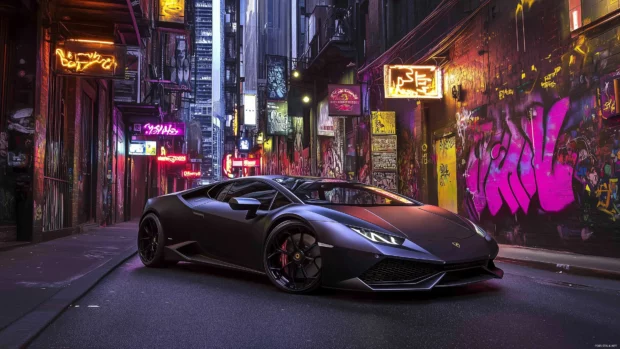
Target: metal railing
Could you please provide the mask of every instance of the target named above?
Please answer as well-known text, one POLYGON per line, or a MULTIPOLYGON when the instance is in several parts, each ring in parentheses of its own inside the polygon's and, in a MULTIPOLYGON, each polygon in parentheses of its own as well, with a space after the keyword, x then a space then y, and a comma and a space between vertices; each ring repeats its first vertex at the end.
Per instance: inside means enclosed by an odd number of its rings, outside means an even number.
POLYGON ((305 52, 299 57, 298 62, 305 62, 309 65, 320 54, 325 47, 332 43, 353 43, 353 13, 351 9, 344 9, 327 6, 317 6, 313 13, 314 18, 317 28, 305 52))

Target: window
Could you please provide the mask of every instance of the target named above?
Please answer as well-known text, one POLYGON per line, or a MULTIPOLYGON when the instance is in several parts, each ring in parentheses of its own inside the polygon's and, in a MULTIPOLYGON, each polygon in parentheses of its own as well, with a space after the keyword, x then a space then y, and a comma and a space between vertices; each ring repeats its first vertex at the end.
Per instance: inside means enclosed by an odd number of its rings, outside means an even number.
POLYGON ((233 184, 234 183, 225 183, 216 186, 209 190, 208 194, 210 198, 220 201, 224 201, 225 196, 228 191, 229 191, 233 184))
POLYGON ((586 0, 569 0, 569 15, 570 29, 573 31, 598 21, 603 18, 620 9, 620 2, 616 1, 586 0))
POLYGON ((274 197, 277 192, 273 187, 265 183, 257 181, 248 181, 245 180, 241 181, 236 181, 233 187, 227 193, 223 201, 228 203, 232 197, 238 198, 240 197, 244 198, 253 198, 258 200, 261 204, 258 210, 268 210, 274 197))
POLYGON ((275 198, 272 204, 271 205, 270 210, 274 210, 285 206, 292 203, 291 202, 291 201, 282 194, 280 193, 278 193, 275 198))
POLYGON ((327 205, 379 206, 388 205, 416 205, 416 203, 400 195, 394 194, 376 187, 362 184, 343 182, 330 182, 314 181, 301 184, 293 191, 301 200, 308 204, 327 205))

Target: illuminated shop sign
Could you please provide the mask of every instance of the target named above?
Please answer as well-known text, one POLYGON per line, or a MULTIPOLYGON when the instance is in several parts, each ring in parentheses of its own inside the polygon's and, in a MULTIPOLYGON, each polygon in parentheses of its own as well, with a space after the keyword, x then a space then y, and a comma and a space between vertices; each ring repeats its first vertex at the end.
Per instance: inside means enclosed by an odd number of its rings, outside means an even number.
POLYGON ((157 155, 157 143, 154 141, 131 141, 129 145, 129 155, 155 156, 157 155))
POLYGON ((223 159, 223 163, 222 170, 224 175, 228 178, 233 178, 235 177, 233 173, 232 174, 233 162, 232 154, 227 154, 223 159))
POLYGON ((438 99, 442 98, 441 79, 442 77, 440 68, 436 66, 421 66, 399 65, 386 65, 384 68, 384 85, 386 98, 404 98, 427 99, 438 99))
POLYGON ((114 45, 112 42, 108 42, 89 40, 75 40, 57 44, 58 48, 55 49, 56 63, 56 70, 59 74, 124 78, 125 72, 126 47, 114 45))
POLYGON ((187 161, 187 155, 163 155, 156 158, 161 162, 166 162, 174 164, 177 163, 186 163, 187 161))
POLYGON ((329 116, 359 116, 361 113, 361 89, 360 85, 328 85, 329 111, 329 116))
POLYGON ((199 171, 184 170, 182 173, 182 177, 189 178, 198 178, 201 176, 201 172, 199 171))
POLYGON ((181 24, 185 23, 184 19, 185 9, 185 0, 159 0, 159 18, 160 22, 176 23, 181 24))
POLYGON ((232 161, 232 167, 255 167, 259 166, 259 159, 251 159, 237 158, 233 158, 232 161))
POLYGON ((239 143, 239 150, 242 151, 247 152, 250 150, 251 146, 251 140, 247 138, 240 138, 239 143))
POLYGON ((137 131, 144 135, 151 135, 174 136, 183 136, 185 133, 185 123, 170 123, 154 124, 148 123, 143 125, 141 124, 134 124, 134 131, 137 131))
POLYGON ((256 95, 246 94, 244 96, 244 125, 256 125, 256 121, 257 117, 256 112, 256 95))

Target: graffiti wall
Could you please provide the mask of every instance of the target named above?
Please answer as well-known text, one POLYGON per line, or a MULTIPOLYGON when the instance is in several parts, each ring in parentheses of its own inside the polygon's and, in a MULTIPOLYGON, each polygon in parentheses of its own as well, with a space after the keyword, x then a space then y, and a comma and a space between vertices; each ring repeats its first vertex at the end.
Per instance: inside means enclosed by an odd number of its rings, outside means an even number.
POLYGON ((556 2, 528 1, 528 6, 522 6, 520 1, 513 0, 502 3, 501 11, 490 18, 484 10, 450 50, 451 61, 444 69, 445 78, 444 91, 448 97, 450 87, 459 84, 463 91, 462 101, 445 98, 443 115, 452 119, 456 136, 453 144, 457 162, 455 178, 449 166, 442 167, 444 146, 438 139, 434 149, 440 202, 443 195, 441 182, 457 180, 461 200, 458 211, 480 223, 502 243, 525 245, 604 255, 616 255, 620 250, 620 203, 618 179, 620 175, 620 122, 614 116, 613 77, 620 75, 620 60, 615 53, 620 42, 620 27, 588 32, 573 40, 569 35, 568 8, 556 2))

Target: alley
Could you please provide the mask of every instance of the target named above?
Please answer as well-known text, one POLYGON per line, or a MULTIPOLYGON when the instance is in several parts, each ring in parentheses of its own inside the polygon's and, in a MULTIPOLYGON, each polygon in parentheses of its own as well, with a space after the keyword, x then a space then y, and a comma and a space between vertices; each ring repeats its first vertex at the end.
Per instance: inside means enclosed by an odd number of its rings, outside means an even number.
POLYGON ((40 335, 35 339, 30 348, 370 348, 591 348, 598 344, 620 344, 620 324, 616 321, 620 302, 620 282, 602 280, 554 273, 503 263, 498 265, 506 271, 505 279, 462 288, 435 291, 431 293, 365 294, 325 290, 311 296, 288 295, 276 290, 265 277, 214 268, 184 264, 165 269, 147 269, 136 256, 120 266, 89 293, 73 305, 40 335))

